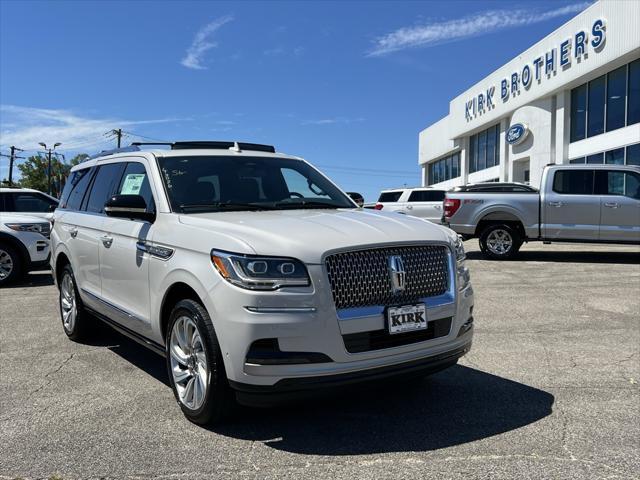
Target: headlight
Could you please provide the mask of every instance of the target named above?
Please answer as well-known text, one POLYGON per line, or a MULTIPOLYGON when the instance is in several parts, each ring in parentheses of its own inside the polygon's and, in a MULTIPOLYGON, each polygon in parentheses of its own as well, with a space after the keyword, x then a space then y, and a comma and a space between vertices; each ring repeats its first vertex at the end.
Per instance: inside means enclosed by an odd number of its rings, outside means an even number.
POLYGON ((222 277, 231 283, 240 287, 255 290, 275 290, 281 287, 292 286, 308 286, 310 282, 306 267, 301 261, 291 258, 265 257, 230 253, 212 249, 211 258, 213 264, 222 277))
POLYGON ((458 289, 461 290, 465 288, 469 285, 470 279, 470 273, 468 268, 466 267, 465 262, 466 256, 462 239, 459 235, 455 241, 454 245, 454 249, 456 260, 456 268, 458 280, 458 289))
POLYGON ((9 223, 11 224, 4 224, 11 229, 17 231, 21 231, 26 232, 24 231, 39 233, 43 234, 48 233, 49 229, 49 224, 45 223, 9 223))

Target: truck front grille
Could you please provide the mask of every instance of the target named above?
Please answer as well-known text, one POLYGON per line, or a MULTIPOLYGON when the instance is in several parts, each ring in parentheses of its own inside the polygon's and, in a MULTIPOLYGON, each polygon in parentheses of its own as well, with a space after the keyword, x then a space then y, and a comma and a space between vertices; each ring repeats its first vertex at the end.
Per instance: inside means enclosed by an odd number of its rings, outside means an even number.
POLYGON ((330 255, 326 258, 325 262, 336 308, 340 309, 378 305, 400 305, 416 302, 423 298, 441 295, 446 292, 449 284, 448 247, 439 245, 408 246, 386 247, 343 252, 330 255), (404 265, 406 281, 404 291, 393 294, 388 258, 393 255, 400 256, 404 265))

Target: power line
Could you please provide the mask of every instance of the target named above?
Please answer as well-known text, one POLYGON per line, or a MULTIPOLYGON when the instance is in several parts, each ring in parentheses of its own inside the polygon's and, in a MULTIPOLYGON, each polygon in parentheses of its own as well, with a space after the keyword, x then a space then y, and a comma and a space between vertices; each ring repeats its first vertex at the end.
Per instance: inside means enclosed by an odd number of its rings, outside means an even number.
POLYGON ((20 157, 15 155, 15 151, 24 152, 24 150, 14 146, 9 147, 11 151, 10 155, 0 154, 0 156, 4 156, 10 159, 8 180, 9 186, 13 186, 13 169, 14 163, 16 159, 23 159, 26 157, 20 157))

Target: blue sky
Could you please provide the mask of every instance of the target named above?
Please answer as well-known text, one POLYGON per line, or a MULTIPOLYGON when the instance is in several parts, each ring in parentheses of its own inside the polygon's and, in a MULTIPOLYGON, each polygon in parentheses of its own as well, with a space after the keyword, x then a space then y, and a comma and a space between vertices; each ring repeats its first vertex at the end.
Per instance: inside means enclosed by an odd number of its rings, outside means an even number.
MULTIPOLYGON (((130 133, 126 140, 228 139, 274 144, 279 151, 304 156, 348 190, 361 191, 369 202, 375 199, 380 188, 419 184, 418 132, 448 113, 448 101, 561 25, 589 4, 579 1, 544 1, 528 2, 498 1, 366 2, 130 2, 54 1, 38 2, 2 0, 0 4, 0 149, 4 154, 12 144, 34 153, 38 142, 63 142, 59 150, 68 157, 78 152, 94 153, 115 143, 103 134, 116 127, 130 133)), ((1 157, 0 178, 7 177, 7 158, 1 157)))

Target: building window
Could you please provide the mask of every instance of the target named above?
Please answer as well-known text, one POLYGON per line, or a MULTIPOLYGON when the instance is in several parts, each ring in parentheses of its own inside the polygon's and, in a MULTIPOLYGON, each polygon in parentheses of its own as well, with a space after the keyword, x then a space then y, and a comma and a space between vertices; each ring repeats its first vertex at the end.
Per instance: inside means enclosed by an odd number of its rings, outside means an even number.
POLYGON ((627 165, 640 165, 640 143, 618 148, 609 151, 592 154, 585 157, 579 157, 569 160, 569 164, 604 164, 627 165))
POLYGON ((428 185, 431 185, 449 180, 460 176, 460 153, 456 153, 428 164, 428 185))
POLYGON ((637 60, 571 90, 570 127, 570 141, 573 142, 614 130, 629 125, 640 122, 640 60, 637 60))
POLYGON ((469 156, 469 171, 474 172, 499 165, 500 161, 499 147, 500 143, 499 137, 500 133, 499 123, 470 137, 469 156))

